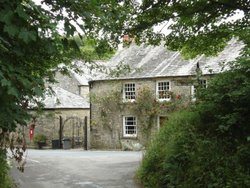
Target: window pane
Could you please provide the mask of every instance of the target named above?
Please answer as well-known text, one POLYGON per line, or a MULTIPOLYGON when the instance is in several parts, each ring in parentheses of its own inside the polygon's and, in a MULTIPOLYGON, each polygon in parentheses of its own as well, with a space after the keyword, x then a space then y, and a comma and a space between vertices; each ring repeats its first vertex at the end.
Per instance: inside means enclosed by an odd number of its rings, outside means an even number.
POLYGON ((207 87, 207 83, 206 80, 200 80, 199 83, 201 87, 202 88, 206 88, 207 87))
POLYGON ((169 91, 170 87, 170 83, 167 81, 165 82, 158 82, 157 88, 158 92, 158 98, 161 99, 169 99, 170 97, 169 91))
POLYGON ((132 137, 136 136, 137 132, 136 121, 136 117, 130 116, 132 117, 124 117, 124 136, 134 136, 132 137))
POLYGON ((128 83, 124 85, 124 90, 125 96, 124 94, 125 98, 126 99, 135 99, 135 83, 128 83))

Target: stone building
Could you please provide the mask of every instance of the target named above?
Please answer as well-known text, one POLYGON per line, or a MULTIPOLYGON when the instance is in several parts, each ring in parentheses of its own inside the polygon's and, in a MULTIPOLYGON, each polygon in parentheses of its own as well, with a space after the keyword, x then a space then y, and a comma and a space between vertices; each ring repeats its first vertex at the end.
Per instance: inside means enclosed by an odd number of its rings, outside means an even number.
MULTIPOLYGON (((31 109, 31 112, 35 118, 34 121, 35 126, 34 135, 39 134, 45 134, 47 137, 47 145, 50 147, 52 140, 56 140, 60 143, 62 143, 62 140, 66 138, 71 140, 71 147, 89 147, 90 139, 89 118, 90 116, 89 93, 88 79, 90 79, 90 75, 89 72, 84 72, 80 74, 70 70, 68 75, 64 75, 58 72, 56 76, 57 83, 50 85, 53 91, 51 94, 46 94, 44 101, 44 109, 40 112, 36 112, 31 109)), ((26 140, 29 140, 29 125, 25 131, 27 137, 26 140)))
POLYGON ((119 149, 138 150, 148 143, 150 139, 154 134, 164 123, 170 114, 170 109, 179 101, 185 102, 195 101, 196 87, 199 85, 205 88, 209 83, 210 77, 228 68, 227 64, 222 64, 233 60, 238 56, 243 45, 232 39, 224 50, 215 57, 209 57, 201 56, 191 60, 185 60, 181 57, 180 53, 167 50, 163 45, 157 46, 147 46, 143 45, 139 46, 133 44, 128 48, 118 51, 116 55, 106 64, 110 67, 125 67, 117 72, 112 72, 107 76, 89 81, 91 98, 90 103, 91 110, 90 115, 91 127, 90 125, 91 145, 92 148, 101 149, 119 149), (156 109, 156 105, 163 107, 163 110, 156 109))

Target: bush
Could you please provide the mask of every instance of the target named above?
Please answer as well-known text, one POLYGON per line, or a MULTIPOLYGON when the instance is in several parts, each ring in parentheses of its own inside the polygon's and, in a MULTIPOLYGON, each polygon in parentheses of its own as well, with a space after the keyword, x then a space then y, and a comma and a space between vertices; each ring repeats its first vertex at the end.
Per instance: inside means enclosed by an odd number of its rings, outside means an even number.
POLYGON ((175 112, 169 119, 165 127, 162 128, 150 147, 146 153, 145 157, 139 170, 138 175, 146 187, 160 188, 165 187, 171 188, 176 187, 185 188, 201 188, 205 187, 214 188, 229 188, 233 187, 245 188, 250 187, 250 128, 249 124, 250 120, 250 113, 249 109, 250 103, 250 67, 249 60, 242 59, 239 64, 236 63, 232 70, 216 76, 207 89, 202 91, 197 105, 191 110, 179 112, 175 112))
POLYGON ((195 150, 195 143, 194 125, 198 123, 197 120, 200 118, 197 118, 198 114, 194 112, 188 111, 181 111, 183 112, 174 113, 171 115, 167 125, 163 127, 152 144, 149 148, 142 162, 142 164, 138 172, 138 175, 145 185, 145 187, 177 187, 186 176, 184 171, 190 168, 190 163, 193 156, 193 152, 189 152, 195 150))
POLYGON ((138 171, 138 175, 146 187, 162 188, 162 187, 199 188, 209 187, 213 188, 228 187, 238 187, 242 188, 246 187, 250 187, 250 148, 249 144, 238 144, 235 150, 230 149, 231 143, 226 140, 221 140, 216 137, 207 137, 197 129, 201 123, 199 114, 197 112, 187 111, 182 112, 177 112, 172 115, 167 123, 167 125, 162 128, 159 134, 150 147, 147 152, 138 171))
POLYGON ((46 145, 46 141, 47 139, 46 135, 42 134, 36 134, 33 139, 34 144, 36 144, 40 150, 41 149, 43 145, 44 147, 46 145))
POLYGON ((0 149, 0 188, 10 188, 11 186, 11 181, 9 176, 8 173, 9 168, 7 164, 6 158, 6 154, 5 150, 0 149))

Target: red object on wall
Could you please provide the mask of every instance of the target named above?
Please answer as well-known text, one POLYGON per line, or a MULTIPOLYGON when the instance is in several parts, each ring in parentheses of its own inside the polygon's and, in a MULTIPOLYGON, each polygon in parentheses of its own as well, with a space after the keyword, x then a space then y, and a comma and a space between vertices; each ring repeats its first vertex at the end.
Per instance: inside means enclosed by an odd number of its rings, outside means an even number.
POLYGON ((34 131, 35 130, 31 128, 30 127, 29 132, 30 141, 33 139, 34 131))
POLYGON ((176 99, 179 100, 181 99, 181 95, 176 95, 176 99))
POLYGON ((34 124, 31 124, 29 128, 29 133, 30 141, 33 139, 35 126, 34 124))

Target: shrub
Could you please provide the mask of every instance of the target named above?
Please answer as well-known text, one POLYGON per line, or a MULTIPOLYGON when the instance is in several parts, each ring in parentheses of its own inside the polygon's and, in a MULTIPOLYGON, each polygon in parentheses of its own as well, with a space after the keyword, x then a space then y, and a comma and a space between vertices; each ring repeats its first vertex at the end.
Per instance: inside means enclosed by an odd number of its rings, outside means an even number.
POLYGON ((162 128, 154 141, 146 153, 145 157, 139 170, 138 175, 146 187, 163 188, 161 187, 200 188, 206 187, 213 188, 229 188, 233 187, 245 188, 250 187, 250 128, 249 124, 250 120, 250 113, 249 109, 250 103, 250 70, 249 59, 243 58, 233 66, 231 70, 217 76, 210 83, 209 87, 202 92, 197 104, 193 109, 193 111, 189 110, 175 113, 171 115, 166 125, 162 128))
POLYGON ((36 144, 40 150, 41 149, 43 145, 44 147, 46 145, 46 141, 47 139, 46 135, 42 134, 36 134, 33 139, 34 144, 36 144))
POLYGON ((190 168, 190 162, 192 158, 193 152, 189 152, 195 150, 195 136, 196 136, 193 132, 194 127, 193 125, 199 123, 196 121, 200 118, 197 118, 198 114, 194 112, 188 111, 183 111, 181 112, 176 112, 171 115, 167 125, 163 127, 152 144, 149 148, 142 162, 142 164, 138 172, 138 177, 142 180, 146 187, 176 187, 186 176, 184 171, 190 168))
POLYGON ((8 172, 9 168, 7 164, 6 158, 6 154, 5 150, 1 149, 0 150, 0 188, 9 188, 11 187, 11 183, 10 178, 8 175, 8 172))
POLYGON ((212 137, 208 137, 197 129, 201 124, 199 113, 190 111, 177 112, 172 115, 166 125, 161 130, 146 153, 139 170, 138 171, 138 175, 146 187, 162 188, 163 187, 178 187, 183 188, 187 187, 200 188, 209 187, 213 188, 228 187, 238 187, 242 188, 246 187, 250 187, 250 161, 249 157, 250 153, 250 147, 249 143, 242 144, 238 143, 234 150, 231 150, 231 144, 228 140, 218 139, 216 136, 212 137))

